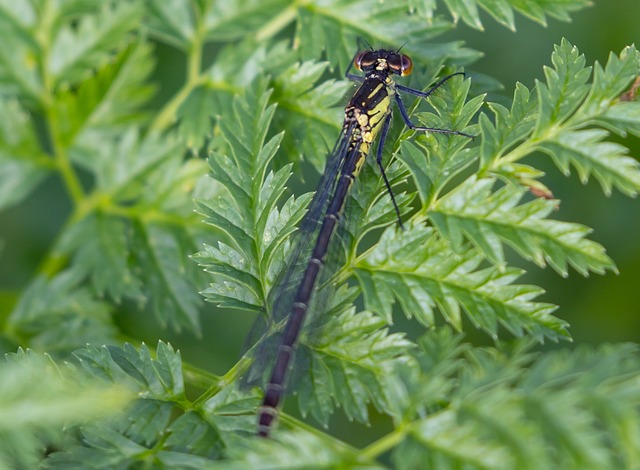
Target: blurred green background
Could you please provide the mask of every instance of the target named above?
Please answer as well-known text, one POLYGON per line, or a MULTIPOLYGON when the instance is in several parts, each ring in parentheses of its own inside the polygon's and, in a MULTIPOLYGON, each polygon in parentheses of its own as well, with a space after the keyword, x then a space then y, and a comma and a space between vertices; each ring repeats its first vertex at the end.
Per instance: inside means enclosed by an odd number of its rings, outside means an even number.
MULTIPOLYGON (((542 154, 534 165, 547 171, 544 182, 562 202, 555 218, 585 224, 594 228, 593 239, 604 245, 621 272, 583 278, 572 270, 566 280, 549 269, 542 270, 513 256, 512 261, 530 271, 523 280, 543 287, 548 292, 540 299, 559 305, 558 316, 568 321, 576 344, 627 341, 638 341, 640 337, 640 309, 638 295, 640 279, 640 202, 615 193, 609 198, 604 197, 597 183, 581 184, 575 175, 567 178, 560 174, 542 154)), ((588 9, 574 14, 571 24, 550 20, 546 28, 521 16, 517 17, 517 31, 513 32, 497 24, 487 15, 483 16, 485 31, 476 31, 462 24, 437 41, 463 40, 468 47, 484 52, 484 58, 466 69, 471 73, 483 73, 497 78, 504 86, 503 94, 510 96, 517 80, 532 88, 535 78, 543 79, 543 65, 549 64, 553 46, 565 37, 586 55, 587 63, 606 62, 609 51, 617 52, 637 39, 640 2, 636 0, 601 0, 588 9)), ((70 211, 68 199, 59 181, 51 178, 26 202, 0 214, 0 238, 3 244, 0 258, 0 319, 6 317, 17 299, 16 295, 30 280, 70 211)), ((253 320, 249 315, 236 312, 223 312, 207 304, 203 310, 203 330, 201 339, 160 329, 152 315, 121 315, 118 322, 126 332, 152 345, 159 339, 168 340, 181 350, 185 361, 220 374, 225 373, 239 357, 243 340, 253 320)), ((159 46, 157 67, 154 80, 160 84, 160 93, 154 102, 161 104, 183 78, 174 75, 180 69, 174 66, 176 60, 184 61, 175 51, 165 46, 159 46)), ((625 141, 634 156, 640 155, 640 141, 630 138, 625 141)), ((207 286, 193 286, 199 290, 207 286)))

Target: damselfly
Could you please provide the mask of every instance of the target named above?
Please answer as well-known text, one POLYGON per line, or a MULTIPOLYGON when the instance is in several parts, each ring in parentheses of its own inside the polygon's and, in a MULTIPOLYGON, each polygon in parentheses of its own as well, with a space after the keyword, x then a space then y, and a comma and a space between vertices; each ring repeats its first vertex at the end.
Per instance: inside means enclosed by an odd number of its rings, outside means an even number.
POLYGON ((435 90, 452 77, 462 73, 454 73, 443 78, 425 92, 395 84, 393 75, 405 76, 411 73, 413 66, 412 59, 398 51, 368 49, 357 53, 346 71, 346 77, 361 84, 345 108, 345 116, 340 136, 328 160, 324 175, 302 226, 308 231, 311 225, 320 228, 304 235, 315 241, 301 277, 297 282, 285 275, 285 283, 294 282, 296 286, 294 294, 275 304, 276 314, 287 318, 271 376, 266 388, 258 424, 258 435, 267 437, 281 401, 287 374, 298 338, 331 240, 340 219, 346 199, 376 136, 380 133, 380 139, 376 154, 376 161, 400 223, 400 212, 382 163, 383 148, 389 129, 392 113, 392 100, 394 100, 406 125, 413 130, 457 135, 472 138, 473 136, 454 130, 417 126, 412 123, 398 90, 423 98, 430 96, 435 90), (351 66, 356 67, 364 76, 350 74, 351 66))

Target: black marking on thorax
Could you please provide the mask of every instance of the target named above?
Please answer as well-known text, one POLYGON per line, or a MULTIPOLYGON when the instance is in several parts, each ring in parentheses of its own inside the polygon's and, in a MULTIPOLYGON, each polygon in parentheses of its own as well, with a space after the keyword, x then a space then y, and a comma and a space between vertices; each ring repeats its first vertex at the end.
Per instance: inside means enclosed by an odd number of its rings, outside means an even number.
MULTIPOLYGON (((371 129, 377 126, 383 116, 373 116, 381 111, 385 114, 389 112, 389 108, 376 109, 382 101, 388 98, 390 90, 393 85, 392 81, 385 72, 373 72, 365 77, 363 82, 345 108, 345 117, 343 128, 346 133, 350 128, 352 137, 349 146, 350 150, 363 144, 369 144, 373 141, 375 130, 371 129)), ((362 149, 368 152, 368 146, 362 149)))

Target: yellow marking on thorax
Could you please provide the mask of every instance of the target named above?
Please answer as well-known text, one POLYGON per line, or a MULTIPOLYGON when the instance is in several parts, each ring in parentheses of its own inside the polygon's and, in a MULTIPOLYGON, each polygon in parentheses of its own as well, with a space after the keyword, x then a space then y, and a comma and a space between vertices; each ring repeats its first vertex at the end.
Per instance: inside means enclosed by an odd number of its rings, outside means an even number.
POLYGON ((376 88, 372 90, 368 97, 370 99, 374 96, 379 92, 381 88, 385 86, 385 84, 380 83, 376 88))
POLYGON ((390 98, 391 97, 387 96, 382 100, 372 109, 367 112, 367 115, 369 119, 369 125, 374 138, 378 133, 380 125, 383 121, 388 115, 391 111, 391 103, 390 98))
MULTIPOLYGON (((381 125, 386 117, 391 113, 391 96, 395 93, 394 82, 390 77, 387 77, 384 83, 379 83, 370 93, 367 98, 371 101, 382 88, 387 88, 387 94, 375 107, 365 111, 356 107, 352 109, 350 119, 355 119, 358 124, 357 133, 359 136, 359 147, 358 149, 359 157, 354 168, 354 176, 358 175, 371 148, 372 144, 380 129, 381 125)), ((363 107, 367 104, 363 101, 362 105, 363 107)))

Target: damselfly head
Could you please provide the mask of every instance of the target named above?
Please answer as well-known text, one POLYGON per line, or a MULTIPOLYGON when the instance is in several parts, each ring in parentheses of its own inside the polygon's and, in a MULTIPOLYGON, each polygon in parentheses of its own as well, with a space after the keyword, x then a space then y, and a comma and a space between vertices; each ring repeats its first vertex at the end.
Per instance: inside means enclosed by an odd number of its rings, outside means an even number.
POLYGON ((366 73, 375 70, 386 70, 396 75, 405 76, 410 74, 413 68, 412 60, 407 56, 396 51, 380 50, 365 50, 358 53, 354 60, 354 64, 357 69, 366 73))

